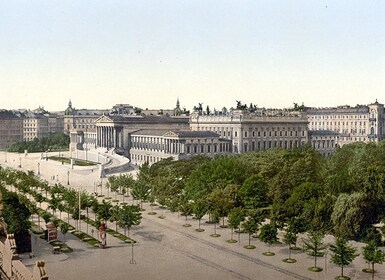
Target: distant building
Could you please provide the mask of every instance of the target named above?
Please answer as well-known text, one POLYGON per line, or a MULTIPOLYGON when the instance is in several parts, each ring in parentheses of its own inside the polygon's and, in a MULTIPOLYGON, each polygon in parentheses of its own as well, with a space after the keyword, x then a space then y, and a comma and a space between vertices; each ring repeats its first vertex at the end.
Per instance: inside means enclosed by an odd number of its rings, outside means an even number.
POLYGON ((23 141, 23 118, 22 118, 11 111, 5 110, 0 110, 0 149, 5 149, 14 143, 17 142, 23 141))
POLYGON ((118 153, 124 155, 130 159, 131 140, 130 135, 131 133, 142 129, 153 130, 189 130, 188 117, 153 116, 137 116, 103 116, 96 120, 97 133, 96 140, 97 138, 96 146, 109 149, 113 149, 118 153))
POLYGON ((312 131, 309 131, 310 141, 310 143, 311 147, 318 151, 321 155, 326 156, 328 156, 335 152, 338 146, 339 140, 339 133, 335 132, 336 131, 324 130, 316 130, 312 131))
POLYGON ((219 112, 217 114, 207 115, 197 112, 193 112, 190 116, 190 126, 192 131, 211 131, 217 133, 223 138, 231 140, 233 153, 240 153, 264 150, 276 147, 287 149, 291 149, 299 147, 303 145, 308 144, 309 140, 308 135, 308 122, 306 116, 299 114, 286 114, 282 111, 262 111, 250 112, 246 110, 229 110, 231 111, 219 112))
POLYGON ((26 141, 31 141, 36 138, 40 139, 49 135, 49 118, 43 114, 41 113, 34 113, 31 111, 26 111, 23 115, 23 140, 26 141))
POLYGON ((339 134, 336 144, 339 146, 355 142, 378 142, 385 139, 385 120, 384 105, 377 102, 367 105, 358 105, 354 107, 348 106, 348 105, 331 108, 305 108, 305 112, 308 118, 310 131, 333 131, 339 134))
POLYGON ((72 103, 70 100, 67 108, 64 112, 64 133, 69 134, 73 130, 79 130, 86 131, 91 133, 95 133, 96 129, 95 122, 100 116, 109 114, 110 110, 98 109, 76 109, 72 107, 72 103))
POLYGON ((131 162, 134 164, 140 165, 146 162, 152 164, 164 159, 172 157, 175 160, 185 159, 200 155, 214 157, 212 156, 231 153, 231 141, 226 139, 220 139, 218 134, 207 131, 197 132, 199 131, 179 131, 175 130, 171 131, 163 130, 139 130, 129 134, 131 145, 130 152, 131 162))

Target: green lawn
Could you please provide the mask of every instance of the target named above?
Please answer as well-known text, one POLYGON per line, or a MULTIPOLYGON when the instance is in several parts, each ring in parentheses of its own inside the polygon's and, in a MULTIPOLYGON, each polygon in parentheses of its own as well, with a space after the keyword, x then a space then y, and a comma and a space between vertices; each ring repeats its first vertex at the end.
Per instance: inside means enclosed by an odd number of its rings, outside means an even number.
MULTIPOLYGON (((81 166, 93 166, 99 164, 94 162, 77 159, 74 159, 74 165, 81 166)), ((50 160, 58 161, 66 164, 70 164, 72 159, 64 157, 53 156, 48 158, 50 160)))

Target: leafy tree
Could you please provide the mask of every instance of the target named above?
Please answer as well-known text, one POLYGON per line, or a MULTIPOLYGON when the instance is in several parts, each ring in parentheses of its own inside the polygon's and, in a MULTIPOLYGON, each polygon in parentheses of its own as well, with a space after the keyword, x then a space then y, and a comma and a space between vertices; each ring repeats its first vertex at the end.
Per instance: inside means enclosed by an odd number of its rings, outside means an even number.
POLYGON ((307 229, 307 223, 303 218, 295 217, 291 219, 288 225, 288 230, 294 234, 296 238, 295 237, 295 241, 294 246, 297 247, 297 235, 300 233, 304 233, 307 229))
POLYGON ((374 266, 376 264, 382 264, 385 260, 385 253, 379 248, 374 240, 368 243, 364 248, 363 246, 363 257, 366 262, 372 266, 371 271, 372 275, 372 279, 374 279, 374 275, 375 271, 374 266))
POLYGON ((242 185, 239 190, 239 195, 243 205, 248 209, 254 209, 268 206, 269 202, 268 195, 268 188, 266 183, 260 176, 256 175, 252 175, 246 179, 242 185))
POLYGON ((273 224, 269 223, 262 226, 260 231, 259 238, 262 241, 267 244, 268 244, 268 252, 264 254, 267 255, 272 255, 275 253, 271 253, 270 250, 271 244, 273 244, 277 242, 278 241, 277 234, 278 233, 277 230, 276 226, 273 224))
POLYGON ((230 191, 229 192, 230 187, 230 185, 228 189, 227 187, 223 189, 219 188, 214 189, 206 198, 206 200, 209 210, 218 212, 219 217, 223 217, 223 227, 224 225, 224 218, 228 213, 234 206, 235 200, 234 202, 234 197, 230 191))
POLYGON ((184 226, 191 226, 191 225, 187 223, 187 218, 192 214, 193 210, 193 206, 191 202, 186 198, 188 197, 183 197, 180 199, 179 210, 181 214, 181 215, 185 217, 185 222, 184 226))
POLYGON ((50 220, 51 218, 51 215, 49 213, 45 212, 42 214, 42 217, 45 222, 46 225, 50 220))
POLYGON ((297 241, 297 236, 294 232, 290 230, 290 227, 289 227, 286 232, 283 239, 284 243, 288 245, 289 252, 289 256, 287 260, 287 262, 290 262, 292 260, 291 255, 292 246, 290 245, 295 245, 297 241))
POLYGON ((247 244, 246 248, 255 248, 255 246, 253 246, 250 244, 251 240, 251 235, 255 233, 256 233, 261 222, 262 221, 258 220, 253 216, 249 216, 242 224, 242 228, 248 235, 248 246, 247 244))
POLYGON ((140 212, 140 208, 138 206, 134 205, 124 205, 124 206, 120 208, 119 212, 118 221, 119 226, 124 228, 125 234, 128 238, 129 236, 129 231, 132 226, 135 226, 140 224, 141 223, 142 215, 140 212))
POLYGON ((350 245, 349 245, 347 240, 343 238, 337 238, 335 244, 330 245, 330 249, 333 253, 331 259, 332 262, 337 265, 341 267, 341 277, 344 277, 343 273, 344 271, 344 266, 346 266, 350 264, 358 255, 357 253, 356 255, 356 248, 355 248, 350 245))
POLYGON ((137 180, 133 186, 132 185, 131 193, 134 199, 136 199, 140 200, 140 205, 141 209, 143 209, 143 205, 142 204, 143 200, 147 200, 150 194, 151 189, 150 170, 149 165, 146 161, 146 163, 142 165, 139 169, 139 172, 137 180))
POLYGON ((243 209, 241 208, 235 208, 231 210, 228 216, 228 224, 231 230, 231 236, 229 242, 236 242, 233 238, 233 233, 234 229, 238 229, 239 236, 240 238, 240 232, 239 228, 241 223, 242 223, 245 218, 245 214, 243 209))
POLYGON ((113 207, 112 205, 111 211, 111 215, 109 219, 110 222, 115 222, 115 230, 117 233, 118 229, 118 224, 120 212, 120 208, 119 205, 114 205, 113 207))
POLYGON ((325 248, 327 247, 323 244, 322 240, 324 236, 318 232, 314 231, 313 231, 309 233, 308 234, 308 238, 307 240, 303 240, 305 247, 305 248, 309 253, 312 256, 314 256, 314 266, 310 268, 309 269, 309 270, 317 272, 322 270, 322 268, 318 267, 317 266, 317 257, 322 254, 323 256, 325 248))
POLYGON ((107 221, 111 218, 112 214, 112 205, 110 201, 103 200, 102 203, 98 204, 94 208, 96 211, 98 219, 102 221, 107 221))
POLYGON ((58 208, 61 201, 61 199, 56 195, 52 195, 50 201, 49 199, 49 204, 48 209, 52 209, 52 215, 55 216, 56 211, 58 208))
POLYGON ((7 226, 7 232, 14 234, 19 253, 22 253, 30 251, 31 244, 30 243, 30 239, 26 238, 29 236, 28 230, 31 228, 31 224, 29 220, 31 213, 27 206, 23 203, 21 201, 20 197, 16 194, 5 190, 4 187, 1 187, 3 208, 2 215, 7 226))
POLYGON ((65 238, 67 231, 68 233, 69 228, 69 224, 68 223, 64 223, 64 222, 60 224, 60 228, 62 235, 63 233, 64 239, 64 243, 66 242, 66 238, 65 238))
POLYGON ((344 193, 339 195, 335 204, 332 212, 331 219, 334 225, 333 230, 336 236, 343 238, 352 238, 356 236, 362 229, 364 218, 363 214, 365 210, 366 205, 365 200, 365 196, 363 193, 355 192, 351 194, 346 194, 344 193))
POLYGON ((201 220, 208 210, 208 208, 204 200, 198 200, 193 204, 192 211, 198 221, 198 227, 197 231, 203 231, 203 229, 201 229, 201 220))

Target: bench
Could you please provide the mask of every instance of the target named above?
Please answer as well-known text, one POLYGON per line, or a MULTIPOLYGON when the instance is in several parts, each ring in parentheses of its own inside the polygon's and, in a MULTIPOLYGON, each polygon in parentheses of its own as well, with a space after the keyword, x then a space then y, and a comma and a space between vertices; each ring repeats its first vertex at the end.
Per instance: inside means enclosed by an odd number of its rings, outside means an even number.
POLYGON ((61 253, 61 249, 60 246, 53 246, 53 254, 60 254, 61 253))

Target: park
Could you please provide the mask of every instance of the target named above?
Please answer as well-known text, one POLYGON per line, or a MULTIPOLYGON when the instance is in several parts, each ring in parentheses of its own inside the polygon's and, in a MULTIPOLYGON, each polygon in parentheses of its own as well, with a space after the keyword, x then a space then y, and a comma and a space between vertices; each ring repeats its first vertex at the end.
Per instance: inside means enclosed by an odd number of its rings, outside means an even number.
MULTIPOLYGON (((162 163, 152 167, 147 166, 135 167, 129 172, 101 177, 94 165, 72 166, 67 162, 47 160, 39 153, 21 154, 2 152, 1 168, 12 170, 10 174, 25 172, 44 183, 45 188, 39 188, 36 181, 34 187, 22 189, 6 184, 9 191, 23 194, 42 211, 32 214, 31 221, 39 227, 45 228, 43 218, 48 215, 47 220, 59 220, 68 225, 63 231, 58 223, 57 239, 65 245, 59 254, 54 254, 52 246, 37 233, 31 233, 32 253, 21 254, 23 262, 30 268, 39 259, 43 259, 50 279, 150 279, 273 279, 279 277, 283 279, 333 279, 341 274, 341 267, 331 260, 336 251, 332 247, 337 245, 351 251, 350 260, 342 266, 344 276, 353 279, 372 279, 371 266, 363 259, 365 243, 354 241, 338 245, 335 238, 329 234, 331 225, 325 225, 325 233, 311 232, 315 228, 321 228, 321 222, 313 216, 312 224, 303 225, 301 221, 305 205, 296 205, 312 199, 304 194, 311 192, 313 197, 320 191, 309 183, 309 178, 285 201, 285 205, 295 205, 296 213, 291 214, 292 220, 281 227, 272 226, 272 219, 270 206, 277 207, 268 197, 265 182, 261 177, 247 177, 237 192, 242 206, 246 209, 255 209, 246 215, 229 198, 237 187, 236 181, 228 182, 222 187, 208 190, 209 181, 200 184, 203 177, 212 179, 217 176, 206 159, 197 159, 192 163, 162 163), (102 217, 97 208, 83 206, 74 214, 56 204, 65 200, 67 193, 75 197, 74 206, 78 203, 76 195, 85 202, 89 196, 108 209, 126 209, 126 224, 111 214, 102 217), (100 224, 95 224, 98 219, 106 222, 105 248, 100 244, 100 224), (189 164, 206 167, 195 173, 189 164), (157 184, 148 182, 157 179, 157 184), (40 195, 45 198, 36 200, 40 195), (203 193, 206 199, 202 201, 203 193), (300 230, 301 226, 307 229, 300 230)), ((215 160, 232 171, 231 176, 242 176, 240 160, 224 158, 215 160)), ((385 270, 382 264, 375 264, 375 279, 382 279, 385 275, 385 270)), ((315 176, 308 164, 303 164, 301 175, 315 176)), ((321 160, 309 151, 303 151, 313 163, 321 160)), ((278 213, 287 218, 289 210, 282 208, 278 213)), ((297 153, 297 161, 290 163, 294 166, 302 159, 297 153)), ((334 227, 335 232, 348 230, 334 227)), ((70 157, 69 153, 63 152, 64 157, 70 157)))

